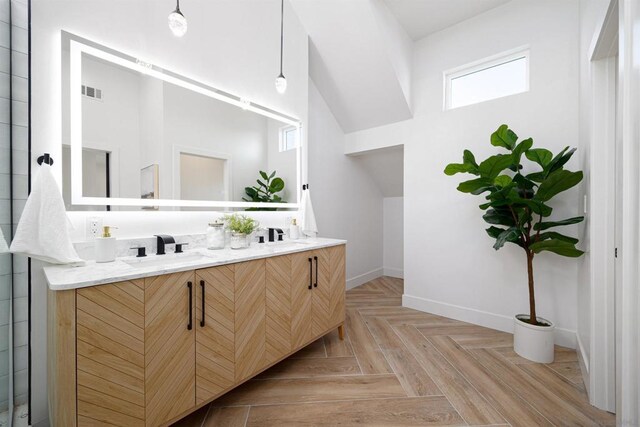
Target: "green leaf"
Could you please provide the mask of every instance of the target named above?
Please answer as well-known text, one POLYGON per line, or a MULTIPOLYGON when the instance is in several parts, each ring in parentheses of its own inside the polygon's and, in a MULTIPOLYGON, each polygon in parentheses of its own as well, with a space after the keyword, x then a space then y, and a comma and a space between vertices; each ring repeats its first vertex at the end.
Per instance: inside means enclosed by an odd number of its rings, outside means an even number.
POLYGON ((547 175, 549 176, 539 185, 535 198, 541 201, 547 201, 554 197, 558 193, 568 190, 578 184, 583 178, 583 174, 581 171, 575 172, 568 171, 568 170, 559 169, 547 175))
POLYGON ((477 169, 478 168, 478 164, 477 164, 474 156, 473 153, 468 150, 464 150, 463 155, 463 163, 466 164, 473 166, 477 169))
POLYGON ((542 222, 534 224, 534 230, 541 230, 543 231, 553 227, 570 225, 579 223, 584 220, 584 216, 578 216, 580 217, 575 217, 559 221, 542 222))
POLYGON ((499 234, 493 247, 495 250, 499 250, 507 242, 518 243, 520 240, 520 233, 516 227, 511 227, 508 229, 503 231, 499 234))
POLYGON ((494 179, 494 184, 498 186, 503 188, 508 186, 508 185, 512 183, 512 179, 510 176, 506 175, 500 175, 494 179))
POLYGON ((552 212, 552 208, 539 201, 531 199, 521 199, 514 201, 514 205, 522 205, 526 206, 533 212, 544 217, 550 216, 552 212))
POLYGON ((496 209, 489 209, 483 216, 483 218, 487 223, 495 225, 502 225, 511 227, 516 225, 513 217, 508 210, 496 209))
POLYGON ((506 124, 502 124, 491 136, 491 144, 495 146, 503 147, 509 150, 513 150, 518 137, 514 132, 510 130, 506 124))
POLYGON ((268 181, 270 179, 268 175, 263 171, 259 171, 259 173, 264 180, 268 181))
POLYGON ((567 242, 569 243, 576 244, 579 242, 579 239, 568 236, 555 232, 544 232, 546 233, 541 233, 538 237, 538 241, 541 241, 550 239, 554 239, 567 242))
POLYGON ((276 174, 276 173, 275 169, 271 174, 268 179, 272 179, 276 174))
POLYGON ((532 244, 528 247, 535 253, 539 253, 543 251, 549 251, 557 254, 562 256, 571 257, 578 257, 584 254, 584 252, 576 248, 575 249, 575 244, 555 239, 549 239, 551 240, 540 241, 532 244))
POLYGON ((454 175, 458 173, 471 173, 477 175, 477 169, 470 165, 466 164, 455 163, 451 163, 445 167, 444 172, 446 175, 450 176, 454 175))
POLYGON ((256 181, 261 187, 268 188, 268 185, 263 182, 262 181, 258 179, 257 181, 256 179, 256 181))
POLYGON ((507 230, 493 226, 490 227, 486 229, 486 231, 489 236, 495 239, 496 238, 503 232, 507 230))
POLYGON ((521 157, 523 153, 524 153, 531 148, 533 144, 533 138, 529 138, 522 141, 518 144, 517 145, 513 151, 513 164, 515 165, 519 165, 520 163, 521 157))
POLYGON ((457 188, 459 192, 460 191, 464 193, 471 193, 475 195, 480 194, 491 189, 493 185, 492 181, 484 178, 478 178, 473 180, 465 181, 459 184, 457 188))
POLYGON ((478 169, 480 176, 484 178, 488 178, 492 180, 496 178, 501 172, 509 167, 512 163, 512 155, 508 154, 500 155, 495 155, 488 158, 480 164, 478 169))
POLYGON ((529 190, 534 188, 535 184, 533 181, 526 178, 520 174, 518 172, 513 178, 513 182, 515 182, 518 186, 518 187, 529 190))
POLYGON ((485 210, 492 206, 492 203, 485 203, 480 205, 479 204, 479 208, 483 210, 485 210))
POLYGON ((569 147, 564 148, 558 155, 551 160, 545 169, 550 173, 560 169, 566 164, 575 152, 577 148, 574 148, 568 151, 569 147))
POLYGON ((526 178, 534 182, 540 183, 546 178, 547 174, 547 173, 543 171, 541 172, 537 172, 526 175, 526 178))
POLYGON ((549 150, 541 148, 534 149, 529 149, 525 152, 525 156, 530 160, 540 165, 544 169, 547 165, 553 158, 553 154, 549 150))
POLYGON ((271 193, 276 193, 281 191, 284 189, 285 185, 284 181, 280 178, 274 178, 271 182, 269 189, 271 193))
POLYGON ((475 159, 474 155, 468 150, 464 150, 463 157, 463 163, 454 163, 447 165, 444 171, 446 175, 450 176, 459 173, 470 173, 478 176, 478 166, 475 159))
POLYGON ((257 196, 258 194, 257 190, 255 188, 251 187, 246 187, 245 190, 245 192, 248 196, 253 198, 257 196))

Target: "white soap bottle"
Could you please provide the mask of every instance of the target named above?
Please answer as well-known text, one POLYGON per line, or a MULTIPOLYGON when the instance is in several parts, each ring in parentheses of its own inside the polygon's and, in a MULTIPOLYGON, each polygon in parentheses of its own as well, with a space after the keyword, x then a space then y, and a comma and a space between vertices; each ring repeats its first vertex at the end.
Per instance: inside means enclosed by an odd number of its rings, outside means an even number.
POLYGON ((111 236, 110 231, 111 228, 118 228, 116 227, 108 226, 104 226, 102 236, 95 239, 95 254, 96 262, 101 263, 110 262, 115 261, 116 255, 116 238, 111 236))
POLYGON ((293 218, 289 229, 289 236, 291 240, 296 240, 300 238, 300 229, 295 218, 293 218))

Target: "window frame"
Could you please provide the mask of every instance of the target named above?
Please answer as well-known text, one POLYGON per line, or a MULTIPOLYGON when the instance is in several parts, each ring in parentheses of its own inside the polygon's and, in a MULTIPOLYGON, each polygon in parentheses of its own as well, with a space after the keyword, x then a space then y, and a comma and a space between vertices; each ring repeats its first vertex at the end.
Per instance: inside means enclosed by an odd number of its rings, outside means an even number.
POLYGON ((478 104, 492 100, 527 92, 530 90, 530 47, 527 45, 506 51, 450 69, 443 72, 444 93, 443 100, 443 110, 446 111, 478 104), (473 74, 524 58, 526 65, 525 86, 524 90, 484 100, 470 104, 458 106, 452 106, 452 81, 465 76, 473 74))
POLYGON ((299 131, 298 133, 296 146, 290 148, 286 148, 286 137, 285 135, 289 132, 297 132, 298 128, 292 125, 287 125, 279 128, 279 152, 281 153, 289 151, 296 150, 300 145, 300 136, 299 131))

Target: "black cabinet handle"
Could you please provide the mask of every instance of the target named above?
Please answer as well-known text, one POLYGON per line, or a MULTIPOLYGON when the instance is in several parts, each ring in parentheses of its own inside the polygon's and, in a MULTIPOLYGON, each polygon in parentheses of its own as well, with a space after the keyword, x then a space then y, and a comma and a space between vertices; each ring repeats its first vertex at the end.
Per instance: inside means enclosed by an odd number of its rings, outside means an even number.
POLYGON ((202 314, 200 324, 201 328, 205 326, 205 282, 206 281, 202 280, 200 282, 202 294, 201 297, 202 310, 202 314))
POLYGON ((315 280, 314 287, 317 287, 318 285, 318 257, 316 256, 314 256, 314 260, 316 265, 315 280))
POLYGON ((312 284, 313 278, 312 280, 313 274, 313 263, 312 258, 308 258, 309 264, 309 284, 308 289, 312 289, 312 284))
POLYGON ((187 284, 189 297, 189 319, 187 327, 188 330, 192 330, 193 324, 192 320, 193 320, 192 314, 193 308, 193 298, 192 300, 193 285, 191 281, 190 280, 187 284))

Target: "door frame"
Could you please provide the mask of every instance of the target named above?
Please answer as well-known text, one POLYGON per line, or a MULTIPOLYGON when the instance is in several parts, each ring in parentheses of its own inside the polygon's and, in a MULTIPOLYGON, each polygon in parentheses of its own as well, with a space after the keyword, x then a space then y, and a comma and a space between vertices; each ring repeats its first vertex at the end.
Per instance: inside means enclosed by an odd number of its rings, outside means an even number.
POLYGON ((615 347, 616 343, 615 254, 616 149, 617 85, 618 37, 618 0, 612 0, 600 28, 595 34, 590 51, 591 96, 592 106, 590 114, 591 130, 588 185, 585 195, 587 202, 585 209, 588 213, 589 259, 590 266, 589 279, 590 306, 589 327, 590 336, 588 354, 583 342, 578 338, 579 360, 591 405, 615 413, 616 403, 615 347))
POLYGON ((636 0, 619 0, 619 74, 621 106, 622 168, 622 226, 621 265, 622 277, 617 289, 619 304, 616 309, 619 321, 616 326, 617 330, 616 363, 616 412, 618 425, 640 425, 640 367, 638 363, 640 356, 640 262, 640 171, 638 167, 640 160, 640 83, 640 25, 640 3, 636 0))
POLYGON ((227 153, 218 152, 206 149, 174 144, 173 147, 172 164, 173 174, 173 199, 181 199, 180 154, 186 154, 203 157, 224 160, 225 197, 224 201, 228 201, 233 200, 233 191, 231 167, 232 155, 227 153))

